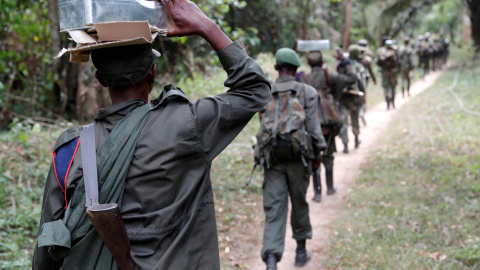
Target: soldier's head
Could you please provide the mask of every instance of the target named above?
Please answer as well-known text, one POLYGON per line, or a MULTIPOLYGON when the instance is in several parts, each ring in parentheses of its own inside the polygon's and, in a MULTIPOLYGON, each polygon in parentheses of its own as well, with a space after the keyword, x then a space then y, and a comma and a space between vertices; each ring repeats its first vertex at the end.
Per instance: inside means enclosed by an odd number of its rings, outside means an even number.
POLYGON ((424 40, 428 41, 431 35, 430 32, 426 32, 424 35, 424 40))
POLYGON ((385 44, 388 39, 389 41, 389 37, 387 36, 383 36, 382 39, 382 45, 387 45, 385 44))
POLYGON ((354 44, 350 45, 348 49, 349 57, 350 59, 359 61, 360 59, 360 53, 359 46, 357 45, 354 44))
POLYGON ((410 39, 407 35, 407 37, 405 37, 404 42, 405 45, 408 45, 410 43, 410 39))
POLYGON ((357 46, 363 47, 367 47, 368 45, 368 41, 365 39, 361 39, 359 40, 358 40, 357 44, 359 45, 357 46))
POLYGON ((295 51, 289 48, 280 48, 276 53, 276 61, 275 68, 279 73, 279 75, 290 75, 295 76, 297 68, 301 66, 301 62, 300 59, 295 51))
POLYGON ((141 84, 150 90, 152 89, 156 71, 155 58, 160 56, 159 52, 152 49, 151 44, 144 44, 140 45, 136 45, 115 47, 92 50, 91 54, 92 62, 97 70, 95 75, 98 80, 104 87, 108 87, 110 91, 120 91, 133 87, 137 88, 141 84))
POLYGON ((320 68, 323 64, 323 56, 321 51, 312 51, 307 54, 307 59, 308 63, 311 67, 320 66, 320 68))

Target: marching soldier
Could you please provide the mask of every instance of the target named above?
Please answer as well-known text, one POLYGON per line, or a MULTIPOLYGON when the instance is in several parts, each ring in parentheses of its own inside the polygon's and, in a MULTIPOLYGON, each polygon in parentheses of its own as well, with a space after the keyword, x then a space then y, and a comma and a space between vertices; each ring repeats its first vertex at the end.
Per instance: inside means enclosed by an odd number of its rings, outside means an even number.
POLYGON ((409 96, 410 96, 409 87, 410 89, 411 70, 412 72, 414 66, 413 63, 413 52, 409 44, 411 40, 407 36, 404 41, 404 47, 401 48, 399 54, 400 61, 401 75, 401 79, 402 97, 406 96, 405 95, 405 89, 408 95, 409 96))

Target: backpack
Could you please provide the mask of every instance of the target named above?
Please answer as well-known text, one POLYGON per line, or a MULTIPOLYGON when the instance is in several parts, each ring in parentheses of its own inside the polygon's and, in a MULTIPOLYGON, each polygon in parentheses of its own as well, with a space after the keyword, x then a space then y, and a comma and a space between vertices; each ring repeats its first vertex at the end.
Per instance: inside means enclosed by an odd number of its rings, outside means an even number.
POLYGON ((376 61, 377 65, 386 70, 392 70, 396 68, 397 66, 397 57, 396 52, 394 49, 385 47, 380 47, 377 53, 377 59, 376 61))
POLYGON ((306 168, 308 165, 306 160, 311 153, 311 139, 305 130, 305 112, 302 104, 297 97, 298 92, 303 85, 298 82, 296 88, 283 91, 278 91, 272 86, 271 100, 260 116, 260 129, 256 136, 257 142, 255 149, 255 162, 261 166, 265 165, 269 167, 280 162, 302 161, 306 168))
MULTIPOLYGON (((328 88, 326 89, 318 88, 317 92, 320 98, 318 100, 318 111, 317 111, 321 126, 323 135, 326 135, 330 133, 334 136, 337 136, 342 126, 342 121, 340 118, 340 112, 338 107, 333 96, 330 92, 328 88)), ((324 70, 324 74, 326 82, 328 87, 332 86, 329 79, 328 71, 324 70)), ((312 74, 304 77, 310 86, 312 81, 313 83, 312 74)))
POLYGON ((419 46, 418 52, 418 56, 422 57, 426 57, 430 56, 431 52, 430 46, 428 42, 426 41, 422 41, 419 46))

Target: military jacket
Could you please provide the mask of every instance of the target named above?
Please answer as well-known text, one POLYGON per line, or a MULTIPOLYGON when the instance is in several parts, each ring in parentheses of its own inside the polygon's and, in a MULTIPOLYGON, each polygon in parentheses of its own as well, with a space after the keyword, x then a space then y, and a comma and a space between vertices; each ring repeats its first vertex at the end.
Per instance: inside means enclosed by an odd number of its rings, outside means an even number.
MULTIPOLYGON (((180 93, 161 100, 167 90, 177 89, 172 86, 167 87, 160 99, 151 102, 155 107, 149 114, 144 127, 140 134, 133 158, 128 171, 122 203, 121 210, 131 245, 131 255, 140 269, 220 269, 216 222, 210 172, 212 160, 238 135, 254 114, 264 108, 270 98, 270 86, 260 67, 247 55, 238 43, 235 42, 217 53, 219 58, 228 75, 225 86, 230 88, 227 92, 216 96, 203 98, 193 102, 180 93)), ((81 150, 76 153, 66 180, 66 194, 63 193, 58 183, 52 166, 46 180, 40 224, 63 218, 66 203, 82 177, 81 150)), ((101 147, 116 124, 134 109, 145 104, 143 100, 136 99, 117 104, 109 108, 100 110, 95 119, 96 125, 95 135, 97 150, 101 147)), ((58 269, 62 262, 54 262, 47 252, 47 248, 35 248, 33 269, 58 269)), ((88 261, 88 253, 84 257, 88 261)), ((66 136, 62 135, 59 140, 66 136)))
POLYGON ((301 82, 307 83, 316 89, 326 89, 330 88, 332 94, 337 100, 340 96, 343 89, 350 85, 354 84, 357 80, 355 72, 352 70, 351 65, 348 65, 345 70, 345 73, 328 72, 329 76, 329 80, 331 84, 331 88, 327 83, 322 67, 313 67, 311 73, 301 78, 301 82))

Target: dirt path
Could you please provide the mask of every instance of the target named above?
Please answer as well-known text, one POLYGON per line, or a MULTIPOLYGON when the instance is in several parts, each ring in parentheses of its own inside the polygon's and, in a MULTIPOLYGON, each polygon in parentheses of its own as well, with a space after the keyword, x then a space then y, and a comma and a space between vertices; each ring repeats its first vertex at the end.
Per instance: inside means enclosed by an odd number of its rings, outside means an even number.
MULTIPOLYGON (((345 155, 342 151, 344 146, 337 136, 337 147, 339 152, 335 155, 334 181, 337 188, 337 193, 331 196, 325 196, 325 190, 324 173, 322 170, 322 184, 324 188, 321 203, 316 203, 311 200, 313 196, 313 185, 310 185, 307 195, 310 208, 310 216, 313 229, 313 239, 307 242, 307 247, 312 253, 312 259, 305 267, 297 268, 294 265, 296 242, 292 237, 292 233, 289 219, 288 221, 285 245, 285 249, 282 260, 278 265, 279 270, 297 269, 310 270, 324 269, 322 265, 324 251, 329 246, 329 235, 335 231, 332 223, 340 215, 339 210, 346 201, 345 198, 348 191, 354 184, 355 180, 359 174, 358 169, 372 149, 374 149, 378 138, 383 133, 395 112, 416 95, 432 85, 442 72, 432 72, 422 80, 418 80, 411 88, 411 97, 402 98, 401 93, 397 94, 395 101, 396 105, 396 110, 391 110, 387 111, 385 102, 367 110, 365 116, 367 124, 365 128, 361 123, 361 133, 360 137, 362 142, 358 149, 354 149, 353 134, 349 132, 349 145, 350 153, 345 155)), ((255 248, 252 258, 246 264, 253 270, 258 270, 265 269, 265 265, 259 257, 261 246, 255 248)))

